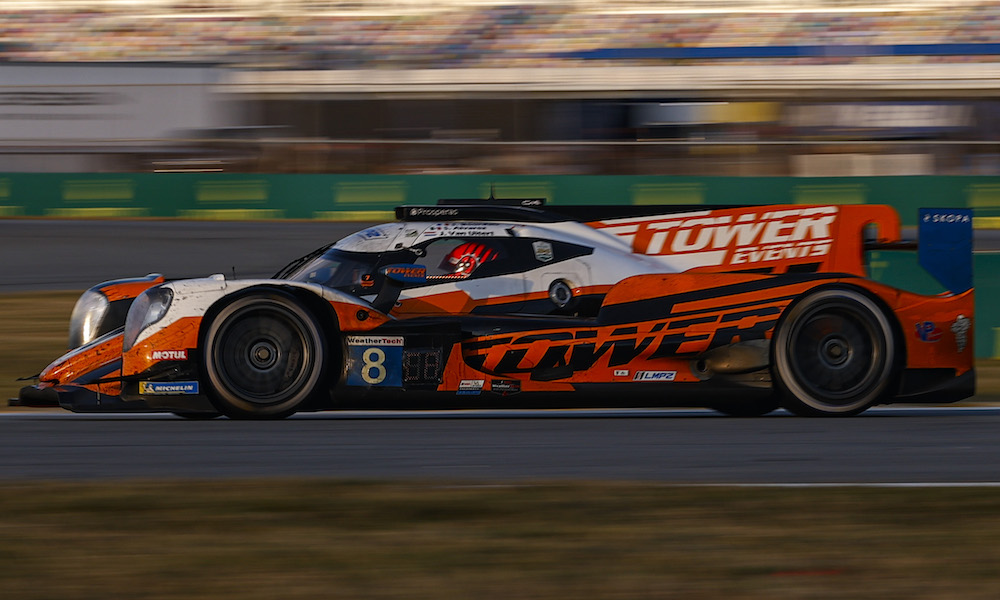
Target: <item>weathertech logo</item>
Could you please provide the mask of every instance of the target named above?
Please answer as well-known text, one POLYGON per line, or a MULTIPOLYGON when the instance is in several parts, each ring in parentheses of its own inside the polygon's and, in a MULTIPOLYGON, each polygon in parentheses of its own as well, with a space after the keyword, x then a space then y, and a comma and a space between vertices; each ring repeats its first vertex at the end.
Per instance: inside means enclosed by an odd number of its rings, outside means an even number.
POLYGON ((703 211, 673 215, 607 220, 590 224, 596 228, 618 236, 630 243, 634 252, 656 256, 683 256, 691 263, 687 267, 749 264, 763 262, 822 257, 829 253, 833 240, 832 225, 836 221, 838 210, 836 205, 763 211, 758 208, 732 211, 703 211))
POLYGON ((152 360, 188 360, 188 355, 187 350, 157 350, 152 352, 151 357, 152 360))

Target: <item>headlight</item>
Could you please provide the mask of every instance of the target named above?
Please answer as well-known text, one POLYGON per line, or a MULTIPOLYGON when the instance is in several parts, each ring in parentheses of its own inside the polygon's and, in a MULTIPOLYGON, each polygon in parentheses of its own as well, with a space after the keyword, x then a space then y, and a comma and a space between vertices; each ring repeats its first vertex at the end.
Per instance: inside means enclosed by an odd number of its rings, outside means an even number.
POLYGON ((125 323, 123 346, 123 351, 129 350, 134 344, 141 332, 151 325, 159 321, 166 313, 172 301, 173 293, 171 289, 162 287, 154 287, 144 292, 137 297, 130 308, 125 323))
POLYGON ((76 348, 90 342, 97 337, 102 322, 108 310, 110 303, 103 293, 93 290, 88 290, 81 295, 75 305, 71 316, 69 334, 69 348, 76 348))

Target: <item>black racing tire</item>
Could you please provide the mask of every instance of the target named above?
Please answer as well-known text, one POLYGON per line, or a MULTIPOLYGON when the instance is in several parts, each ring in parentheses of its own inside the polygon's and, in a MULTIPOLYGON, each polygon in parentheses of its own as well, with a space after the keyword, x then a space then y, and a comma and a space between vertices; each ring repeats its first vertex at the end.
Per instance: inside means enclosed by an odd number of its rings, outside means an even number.
POLYGON ((851 288, 825 288, 809 294, 790 307, 779 324, 772 341, 774 379, 784 407, 792 413, 802 416, 852 416, 862 412, 894 392, 898 384, 902 356, 897 344, 894 322, 876 300, 859 290, 851 288))
POLYGON ((203 343, 203 372, 209 388, 209 396, 218 411, 233 419, 280 419, 288 416, 307 403, 321 387, 325 369, 326 349, 325 337, 316 318, 293 296, 277 290, 264 290, 244 294, 224 306, 214 317, 205 332, 203 343))
POLYGON ((727 416, 745 418, 758 417, 766 415, 781 407, 780 399, 776 395, 772 395, 766 398, 757 398, 742 400, 732 400, 718 401, 711 404, 710 408, 727 416))

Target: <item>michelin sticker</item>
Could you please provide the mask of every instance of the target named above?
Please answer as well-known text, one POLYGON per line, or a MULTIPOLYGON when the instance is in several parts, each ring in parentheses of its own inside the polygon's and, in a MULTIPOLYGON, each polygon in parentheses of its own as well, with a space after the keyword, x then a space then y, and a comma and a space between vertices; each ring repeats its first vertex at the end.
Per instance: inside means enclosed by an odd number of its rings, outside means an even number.
POLYGON ((347 385, 355 386, 402 387, 402 361, 404 341, 403 336, 388 336, 365 335, 361 336, 347 336, 346 340, 348 348, 348 372, 347 385))
POLYGON ((199 385, 197 381, 183 382, 163 382, 141 381, 139 384, 139 395, 195 395, 199 394, 199 385))

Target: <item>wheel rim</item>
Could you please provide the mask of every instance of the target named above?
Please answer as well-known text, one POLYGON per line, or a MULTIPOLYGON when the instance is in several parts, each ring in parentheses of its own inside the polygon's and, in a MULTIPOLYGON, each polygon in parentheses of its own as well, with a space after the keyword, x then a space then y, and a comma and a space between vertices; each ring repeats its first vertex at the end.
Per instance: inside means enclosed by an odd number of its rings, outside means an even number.
POLYGON ((315 350, 304 325, 296 316, 281 308, 254 306, 239 311, 225 322, 218 332, 213 350, 213 357, 219 383, 236 396, 255 405, 276 405, 295 396, 310 380, 311 364, 315 350))
POLYGON ((832 407, 851 407, 880 385, 885 363, 886 348, 881 341, 880 331, 872 321, 848 305, 828 305, 814 309, 797 320, 789 335, 789 366, 794 379, 809 395, 832 407))

